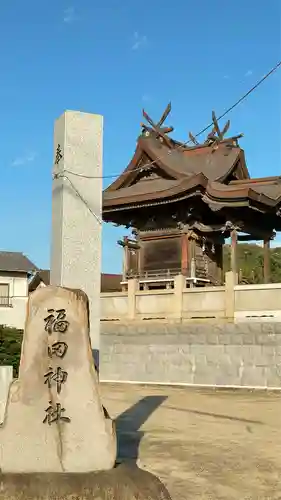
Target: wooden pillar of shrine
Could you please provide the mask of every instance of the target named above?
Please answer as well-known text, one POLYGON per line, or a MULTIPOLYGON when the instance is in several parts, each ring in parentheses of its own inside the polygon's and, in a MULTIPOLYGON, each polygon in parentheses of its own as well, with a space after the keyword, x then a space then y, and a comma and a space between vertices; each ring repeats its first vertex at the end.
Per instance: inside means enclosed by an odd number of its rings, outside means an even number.
POLYGON ((231 232, 231 270, 233 273, 235 277, 235 282, 237 279, 237 245, 238 239, 237 232, 234 228, 231 232))
POLYGON ((123 249, 123 281, 125 281, 127 276, 128 257, 128 247, 126 246, 124 246, 123 249))
MULTIPOLYGON (((191 238, 187 241, 189 241, 189 274, 190 278, 195 278, 196 276, 196 242, 194 238, 191 238)), ((190 283, 190 288, 192 288, 195 286, 195 282, 191 280, 190 283)))
POLYGON ((189 270, 188 253, 188 241, 187 234, 182 234, 181 241, 181 273, 185 276, 187 276, 189 270))
POLYGON ((263 252, 264 260, 263 273, 264 283, 270 283, 270 277, 271 279, 270 273, 271 275, 270 268, 270 238, 265 238, 263 244, 263 252))
POLYGON ((216 276, 215 276, 217 280, 220 286, 223 282, 223 245, 221 244, 215 244, 215 252, 216 272, 216 276))

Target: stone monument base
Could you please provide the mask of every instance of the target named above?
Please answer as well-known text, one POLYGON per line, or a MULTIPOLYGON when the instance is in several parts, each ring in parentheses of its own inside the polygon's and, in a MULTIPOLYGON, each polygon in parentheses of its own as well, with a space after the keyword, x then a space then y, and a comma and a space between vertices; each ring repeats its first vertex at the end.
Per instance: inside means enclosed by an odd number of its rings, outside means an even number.
POLYGON ((75 498, 83 500, 172 500, 167 490, 158 478, 150 473, 138 468, 136 465, 122 464, 111 470, 102 472, 86 473, 60 473, 0 474, 0 500, 72 500, 75 498))

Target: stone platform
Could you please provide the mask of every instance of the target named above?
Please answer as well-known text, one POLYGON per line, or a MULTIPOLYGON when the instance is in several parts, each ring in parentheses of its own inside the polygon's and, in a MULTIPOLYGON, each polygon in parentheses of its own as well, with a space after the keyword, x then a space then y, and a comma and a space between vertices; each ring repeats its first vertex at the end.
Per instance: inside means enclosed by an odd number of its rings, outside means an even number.
POLYGON ((148 472, 144 471, 133 465, 132 466, 124 464, 109 471, 92 473, 49 473, 27 474, 0 474, 0 500, 72 500, 76 499, 87 500, 171 500, 169 493, 159 479, 148 472))

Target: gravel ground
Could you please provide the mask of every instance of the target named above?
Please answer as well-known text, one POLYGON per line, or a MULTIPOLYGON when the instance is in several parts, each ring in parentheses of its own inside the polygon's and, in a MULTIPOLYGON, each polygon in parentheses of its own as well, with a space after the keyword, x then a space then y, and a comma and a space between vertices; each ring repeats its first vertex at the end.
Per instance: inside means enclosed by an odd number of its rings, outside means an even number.
POLYGON ((136 460, 139 466, 156 474, 167 485, 173 500, 281 500, 281 393, 271 393, 251 391, 226 391, 204 390, 185 388, 102 384, 102 400, 112 417, 116 418, 119 444, 119 461, 136 460))

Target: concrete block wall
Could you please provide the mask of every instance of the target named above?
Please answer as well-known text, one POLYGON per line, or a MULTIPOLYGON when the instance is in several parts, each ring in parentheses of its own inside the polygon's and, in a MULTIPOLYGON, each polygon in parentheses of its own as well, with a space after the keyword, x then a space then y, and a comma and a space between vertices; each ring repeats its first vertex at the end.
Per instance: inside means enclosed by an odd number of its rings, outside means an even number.
POLYGON ((281 323, 262 323, 252 322, 235 324, 231 323, 223 324, 171 324, 143 322, 140 324, 101 322, 101 353, 100 376, 102 381, 124 381, 151 383, 166 383, 220 386, 232 386, 281 388, 281 323))

